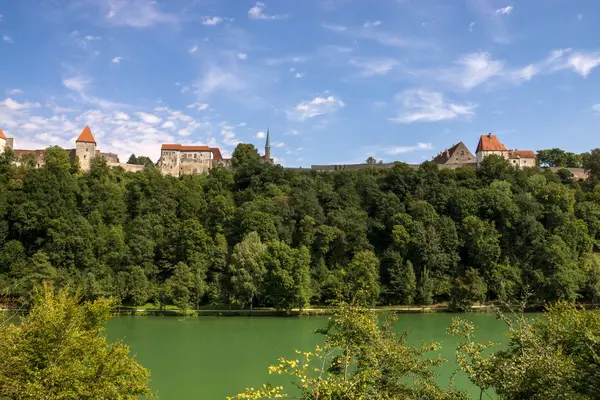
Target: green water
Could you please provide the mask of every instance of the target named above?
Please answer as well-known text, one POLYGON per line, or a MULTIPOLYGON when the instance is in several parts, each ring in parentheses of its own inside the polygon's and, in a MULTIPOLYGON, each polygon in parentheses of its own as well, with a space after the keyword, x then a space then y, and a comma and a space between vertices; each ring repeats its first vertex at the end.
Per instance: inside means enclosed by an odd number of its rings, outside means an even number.
MULTIPOLYGON (((131 347, 138 360, 151 371, 152 386, 161 400, 180 400, 191 399, 224 400, 226 395, 233 395, 248 387, 256 387, 268 381, 286 386, 290 379, 277 376, 284 380, 276 381, 268 374, 267 369, 280 356, 296 358, 294 349, 311 350, 322 341, 322 337, 312 333, 314 329, 324 326, 328 317, 189 317, 185 319, 170 317, 118 317, 109 321, 107 328, 110 339, 120 338, 131 347)), ((454 349, 457 339, 447 336, 445 332, 455 314, 405 314, 399 316, 398 331, 410 330, 409 341, 412 345, 433 341, 440 343, 442 356, 450 361, 438 370, 440 383, 447 382, 456 365, 454 349)), ((471 314, 461 316, 475 323, 477 340, 505 343, 506 326, 490 314, 471 314)), ((458 376, 456 384, 459 388, 467 390, 475 396, 478 392, 464 376, 458 376)))

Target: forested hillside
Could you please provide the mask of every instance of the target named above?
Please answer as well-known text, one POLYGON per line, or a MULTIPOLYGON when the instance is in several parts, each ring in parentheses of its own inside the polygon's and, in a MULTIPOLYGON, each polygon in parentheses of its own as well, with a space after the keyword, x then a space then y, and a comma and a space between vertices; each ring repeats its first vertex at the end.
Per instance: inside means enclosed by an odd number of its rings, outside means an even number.
POLYGON ((369 304, 428 304, 448 301, 455 310, 465 309, 471 302, 520 299, 528 293, 530 303, 563 299, 593 302, 600 296, 600 259, 597 255, 600 232, 600 153, 594 150, 586 161, 592 178, 576 183, 565 169, 555 173, 536 169, 515 170, 503 159, 488 157, 481 169, 438 170, 434 164, 426 163, 417 171, 401 163, 389 170, 322 173, 294 171, 261 163, 253 145, 239 145, 234 154, 234 170, 216 168, 208 175, 164 177, 151 164, 140 174, 107 167, 103 160, 95 160, 89 174, 83 174, 70 165, 67 154, 59 148, 48 148, 43 169, 14 166, 10 150, 0 157, 0 292, 26 300, 33 286, 46 279, 58 286, 80 286, 87 297, 114 296, 124 304, 141 305, 150 302, 188 308, 203 304, 271 306, 282 310, 325 303, 342 295, 369 304))

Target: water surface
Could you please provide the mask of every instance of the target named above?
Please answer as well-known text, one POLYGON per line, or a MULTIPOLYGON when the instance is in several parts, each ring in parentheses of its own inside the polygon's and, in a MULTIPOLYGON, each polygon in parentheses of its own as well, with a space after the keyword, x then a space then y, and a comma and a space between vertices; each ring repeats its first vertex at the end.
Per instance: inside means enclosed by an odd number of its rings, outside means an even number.
MULTIPOLYGON (((289 379, 278 376, 279 382, 268 374, 267 367, 274 364, 279 356, 296 358, 295 349, 309 351, 322 342, 323 337, 312 333, 315 329, 325 325, 328 317, 211 317, 204 316, 187 318, 163 317, 118 317, 109 321, 107 327, 110 339, 120 338, 131 347, 138 360, 151 371, 152 386, 161 400, 182 400, 191 399, 224 400, 227 395, 233 395, 248 387, 257 387, 268 381, 289 386, 289 379)), ((449 361, 437 371, 441 374, 438 382, 446 384, 455 367, 455 345, 458 340, 446 335, 446 329, 456 314, 435 313, 431 314, 400 314, 397 326, 398 331, 410 330, 409 342, 414 345, 433 341, 441 344, 441 355, 449 361)), ((506 343, 506 326, 491 314, 466 314, 460 316, 476 324, 476 340, 506 343)), ((467 390, 475 396, 478 392, 464 376, 458 376, 456 384, 459 388, 467 390)))

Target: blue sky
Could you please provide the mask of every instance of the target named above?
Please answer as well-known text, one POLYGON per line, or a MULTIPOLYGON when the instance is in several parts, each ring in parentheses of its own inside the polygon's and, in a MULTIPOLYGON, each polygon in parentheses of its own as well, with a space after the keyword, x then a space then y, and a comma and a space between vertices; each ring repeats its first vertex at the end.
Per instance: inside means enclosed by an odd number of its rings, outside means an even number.
POLYGON ((600 122, 600 1, 594 0, 266 0, 262 2, 239 0, 46 0, 0 0, 0 129, 16 140, 17 148, 41 148, 55 143, 68 148, 86 124, 90 126, 102 151, 117 152, 125 160, 132 152, 158 158, 161 143, 202 144, 219 147, 228 155, 238 142, 252 142, 263 152, 264 132, 270 126, 273 156, 285 166, 307 166, 311 164, 363 162, 369 155, 388 161, 422 162, 462 139, 473 152, 480 134, 494 131, 508 148, 526 149, 560 147, 577 153, 596 147, 600 122))

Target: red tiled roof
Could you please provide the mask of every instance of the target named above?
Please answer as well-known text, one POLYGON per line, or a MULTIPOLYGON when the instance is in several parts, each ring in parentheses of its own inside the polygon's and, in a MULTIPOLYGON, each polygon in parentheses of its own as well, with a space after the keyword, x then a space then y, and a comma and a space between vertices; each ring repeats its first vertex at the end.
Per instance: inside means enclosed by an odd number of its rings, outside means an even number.
POLYGON ((7 139, 5 135, 1 129, 0 130, 0 137, 1 139, 5 139, 5 140, 7 139))
POLYGON ((485 151, 507 151, 506 147, 501 143, 495 135, 490 133, 486 135, 481 135, 477 148, 476 152, 485 151))
POLYGON ((182 145, 176 144, 163 144, 161 147, 162 150, 180 150, 181 146, 182 145))
POLYGON ((96 142, 89 127, 86 125, 82 132, 76 141, 77 142, 96 143, 96 142))
POLYGON ((517 158, 531 158, 535 159, 536 157, 535 153, 533 151, 529 150, 515 150, 509 152, 509 157, 510 159, 517 158))
POLYGON ((223 158, 222 156, 219 148, 210 148, 213 154, 213 159, 220 160, 223 158))

